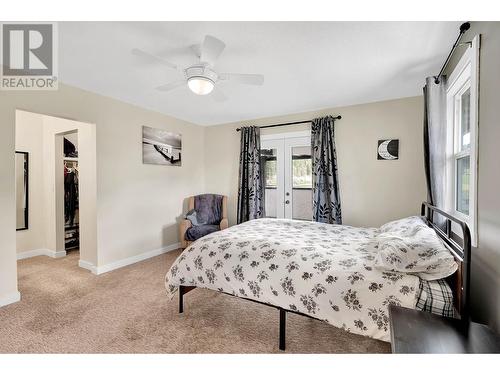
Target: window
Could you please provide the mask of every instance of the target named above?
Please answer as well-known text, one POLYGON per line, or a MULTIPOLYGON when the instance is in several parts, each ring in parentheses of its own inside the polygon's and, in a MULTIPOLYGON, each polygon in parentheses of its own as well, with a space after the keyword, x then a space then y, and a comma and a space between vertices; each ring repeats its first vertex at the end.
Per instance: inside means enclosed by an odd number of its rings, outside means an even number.
POLYGON ((293 188, 306 189, 312 189, 312 161, 310 157, 307 159, 296 159, 292 160, 293 176, 293 188))
POLYGON ((276 162, 277 154, 277 150, 272 148, 268 149, 263 148, 261 151, 261 159, 264 164, 265 188, 267 189, 272 188, 270 189, 275 189, 277 185, 277 160, 276 162))
POLYGON ((453 132, 455 133, 454 156, 454 167, 456 172, 454 178, 456 186, 454 209, 459 212, 467 216, 470 216, 470 169, 471 161, 470 155, 471 151, 470 144, 470 77, 468 77, 463 87, 453 96, 455 110, 453 132))
POLYGON ((265 187, 268 188, 276 188, 277 182, 277 180, 276 159, 272 160, 266 160, 265 167, 265 187))
POLYGON ((447 210, 467 223, 471 232, 473 246, 477 246, 476 188, 477 182, 477 116, 478 58, 479 38, 476 37, 455 68, 448 81, 447 92, 447 163, 446 167, 447 173, 446 189, 447 201, 447 210))
POLYGON ((292 189, 312 189, 312 170, 311 147, 309 146, 296 146, 292 148, 292 189))

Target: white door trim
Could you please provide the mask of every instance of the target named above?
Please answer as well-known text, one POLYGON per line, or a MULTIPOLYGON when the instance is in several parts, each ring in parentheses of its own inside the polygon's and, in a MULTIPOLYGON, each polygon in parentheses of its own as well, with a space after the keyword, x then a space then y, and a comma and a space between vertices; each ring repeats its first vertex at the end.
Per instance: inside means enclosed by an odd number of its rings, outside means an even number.
POLYGON ((292 166, 293 152, 292 154, 293 147, 306 147, 311 145, 310 140, 310 136, 304 136, 298 137, 288 138, 284 140, 284 162, 285 166, 284 169, 285 173, 284 180, 284 191, 283 200, 285 204, 285 213, 284 217, 288 219, 293 219, 293 170, 292 166), (285 201, 289 201, 288 205, 285 201))
POLYGON ((276 157, 277 161, 276 168, 277 177, 276 200, 276 218, 283 218, 292 219, 293 215, 293 198, 292 153, 292 148, 300 146, 311 146, 310 138, 311 136, 310 131, 300 131, 298 132, 293 132, 274 134, 261 136, 261 149, 276 149, 276 157))
POLYGON ((285 218, 284 207, 284 202, 283 198, 284 194, 285 174, 282 163, 279 162, 284 159, 284 144, 283 139, 270 139, 261 141, 261 148, 268 149, 276 149, 276 158, 277 162, 276 167, 277 176, 276 199, 276 218, 285 218))
POLYGON ((271 134, 265 135, 261 135, 261 141, 284 139, 303 137, 310 137, 312 133, 308 130, 305 131, 290 132, 284 133, 271 134))

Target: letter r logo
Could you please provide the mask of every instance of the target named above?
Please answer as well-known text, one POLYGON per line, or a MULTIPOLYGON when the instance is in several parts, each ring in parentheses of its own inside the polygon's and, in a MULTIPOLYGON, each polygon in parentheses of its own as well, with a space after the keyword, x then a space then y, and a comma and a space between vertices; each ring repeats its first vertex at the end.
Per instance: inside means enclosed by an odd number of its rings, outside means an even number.
POLYGON ((2 35, 3 76, 49 76, 53 74, 53 26, 50 24, 3 24, 2 35))

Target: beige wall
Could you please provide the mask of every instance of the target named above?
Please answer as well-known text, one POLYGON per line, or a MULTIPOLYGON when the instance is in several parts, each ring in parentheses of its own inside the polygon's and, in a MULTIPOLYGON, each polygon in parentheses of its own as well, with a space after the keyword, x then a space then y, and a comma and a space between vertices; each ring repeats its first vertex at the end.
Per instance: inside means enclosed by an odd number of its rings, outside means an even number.
MULTIPOLYGON (((241 125, 262 125, 310 119, 329 114, 342 115, 342 119, 336 122, 335 128, 343 220, 344 224, 359 226, 378 226, 390 220, 419 213, 420 204, 426 196, 423 156, 422 128, 423 102, 421 97, 408 98, 318 111, 209 127, 206 131, 205 166, 207 171, 206 180, 207 191, 222 193, 229 196, 228 205, 230 224, 236 224, 236 218, 239 150, 239 133, 234 130, 241 125), (377 140, 395 137, 400 140, 400 159, 396 161, 377 161, 377 140)), ((277 128, 263 129, 261 134, 296 131, 310 129, 310 124, 277 128)))
POLYGON ((44 227, 43 168, 43 161, 44 157, 43 148, 43 120, 41 116, 24 111, 16 114, 16 124, 15 145, 16 151, 24 151, 29 153, 29 201, 28 230, 16 231, 16 244, 17 252, 22 252, 46 248, 46 239, 44 227))
MULTIPOLYGON (((478 247, 472 250, 471 296, 474 319, 487 323, 500 332, 500 186, 499 159, 498 155, 500 136, 500 22, 472 22, 469 31, 463 36, 463 41, 471 41, 475 35, 481 34, 479 96, 478 200, 478 247)), ((457 50, 447 70, 451 71, 463 53, 463 48, 457 50)))
POLYGON ((103 266, 151 250, 155 250, 178 242, 177 221, 182 214, 184 197, 204 192, 204 167, 200 160, 204 147, 204 128, 167 116, 106 97, 61 84, 58 91, 18 92, 0 92, 0 204, 2 211, 0 218, 0 302, 4 296, 10 296, 17 291, 16 254, 14 160, 15 138, 15 114, 18 109, 95 124, 97 144, 97 241, 98 253, 97 266, 103 266), (142 125, 166 129, 183 135, 183 155, 182 167, 172 167, 142 164, 142 125))
POLYGON ((0 231, 0 305, 14 302, 19 296, 17 289, 16 223, 15 190, 15 173, 14 132, 15 114, 12 110, 6 121, 4 114, 4 102, 2 94, 0 92, 0 116, 2 117, 0 121, 0 231))

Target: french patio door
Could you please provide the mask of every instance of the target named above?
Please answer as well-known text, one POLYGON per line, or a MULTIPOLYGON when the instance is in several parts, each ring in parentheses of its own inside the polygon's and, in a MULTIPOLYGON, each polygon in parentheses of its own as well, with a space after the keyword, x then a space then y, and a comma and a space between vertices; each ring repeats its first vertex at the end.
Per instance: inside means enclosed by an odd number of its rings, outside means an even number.
POLYGON ((312 220, 312 175, 311 142, 310 136, 296 136, 290 135, 273 135, 268 138, 262 137, 261 144, 261 152, 265 175, 265 207, 266 217, 295 219, 300 220, 312 220))

